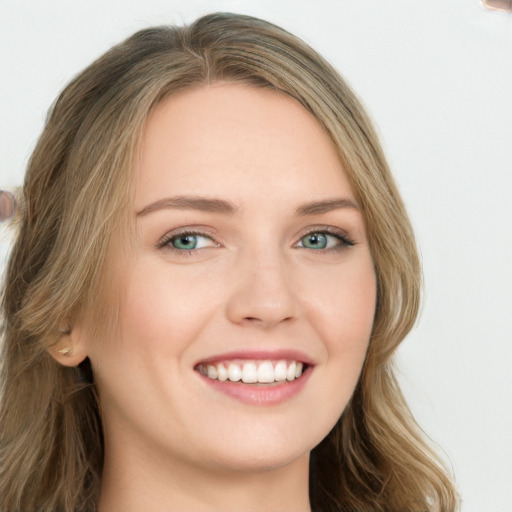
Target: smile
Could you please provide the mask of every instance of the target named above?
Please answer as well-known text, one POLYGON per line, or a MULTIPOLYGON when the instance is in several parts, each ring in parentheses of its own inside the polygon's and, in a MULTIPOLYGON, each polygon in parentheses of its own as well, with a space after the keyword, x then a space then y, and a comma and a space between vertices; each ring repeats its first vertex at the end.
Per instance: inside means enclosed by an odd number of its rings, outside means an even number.
POLYGON ((199 362, 195 365, 194 369, 207 388, 243 403, 254 406, 276 406, 287 402, 300 393, 309 380, 313 372, 315 362, 305 355, 294 350, 273 351, 232 352, 228 354, 219 355, 199 362))
POLYGON ((302 375, 305 366, 302 362, 293 360, 289 361, 285 360, 274 361, 270 360, 247 360, 245 361, 223 361, 216 364, 201 364, 196 368, 201 374, 211 379, 220 381, 241 382, 247 384, 269 384, 287 382, 291 382, 298 378, 302 375))

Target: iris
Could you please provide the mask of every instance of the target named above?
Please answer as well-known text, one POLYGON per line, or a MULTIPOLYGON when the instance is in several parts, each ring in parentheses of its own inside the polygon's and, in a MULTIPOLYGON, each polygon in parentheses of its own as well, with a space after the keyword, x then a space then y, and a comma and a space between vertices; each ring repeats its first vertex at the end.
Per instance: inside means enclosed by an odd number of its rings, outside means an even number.
POLYGON ((328 239, 326 234, 322 233, 311 233, 301 239, 302 246, 309 249, 325 249, 328 244, 328 239))
POLYGON ((186 250, 192 250, 197 248, 199 235, 187 234, 185 235, 181 235, 172 239, 172 246, 177 249, 186 250))

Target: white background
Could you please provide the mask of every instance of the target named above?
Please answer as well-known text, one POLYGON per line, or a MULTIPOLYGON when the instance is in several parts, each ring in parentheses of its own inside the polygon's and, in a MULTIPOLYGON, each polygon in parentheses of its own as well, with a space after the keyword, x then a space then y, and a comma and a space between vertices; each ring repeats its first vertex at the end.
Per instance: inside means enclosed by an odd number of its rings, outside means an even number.
MULTIPOLYGON (((19 186, 27 159, 42 126, 48 107, 70 78, 113 44, 147 25, 187 22, 206 12, 231 11, 264 17, 297 34, 332 61, 353 86, 373 116, 413 221, 423 257, 426 289, 423 311, 417 326, 401 347, 398 359, 405 393, 421 426, 441 446, 452 463, 463 500, 462 512, 512 512, 512 199, 512 15, 488 11, 476 0, 209 0, 43 0, 0 0, 0 188, 19 186)), ((6 229, 0 228, 0 271, 4 263, 9 241, 6 229)))

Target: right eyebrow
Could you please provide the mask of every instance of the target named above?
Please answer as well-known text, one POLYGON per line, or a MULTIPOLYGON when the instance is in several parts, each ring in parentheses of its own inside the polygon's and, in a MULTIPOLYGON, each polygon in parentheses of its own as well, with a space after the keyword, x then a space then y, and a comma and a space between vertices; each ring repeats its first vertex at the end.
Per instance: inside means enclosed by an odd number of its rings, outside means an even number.
POLYGON ((239 208, 232 202, 220 199, 196 196, 174 196, 158 200, 146 206, 136 214, 137 217, 144 216, 150 213, 164 209, 174 209, 185 210, 192 209, 207 212, 220 213, 229 215, 233 215, 239 211, 239 208))

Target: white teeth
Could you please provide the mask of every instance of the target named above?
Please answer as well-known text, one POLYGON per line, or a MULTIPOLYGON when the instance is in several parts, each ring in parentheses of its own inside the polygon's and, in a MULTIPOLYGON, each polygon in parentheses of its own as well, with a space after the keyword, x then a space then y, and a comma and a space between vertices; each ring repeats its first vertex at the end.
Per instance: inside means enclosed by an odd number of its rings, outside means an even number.
POLYGON ((214 364, 200 365, 198 369, 204 375, 211 379, 222 381, 243 382, 249 384, 253 384, 257 383, 268 384, 278 382, 292 381, 301 376, 303 372, 303 362, 280 360, 275 365, 270 361, 248 361, 244 363, 238 363, 234 362, 227 364, 222 363, 214 364))
POLYGON ((207 368, 207 376, 212 379, 216 379, 218 374, 217 369, 214 365, 208 365, 207 368))
POLYGON ((286 374, 286 377, 288 381, 293 381, 295 378, 296 369, 296 365, 295 361, 292 361, 290 365, 288 366, 286 374))
POLYGON ((248 364, 244 364, 242 371, 242 381, 245 383, 256 383, 258 380, 258 373, 257 368, 255 363, 246 363, 248 364))
POLYGON ((230 381, 235 382, 239 381, 241 380, 242 372, 239 365, 233 363, 229 365, 228 370, 228 377, 230 381))
POLYGON ((217 366, 218 380, 222 381, 226 381, 228 378, 228 372, 224 365, 221 363, 218 365, 217 366))
POLYGON ((287 368, 286 361, 279 361, 276 365, 274 371, 274 376, 275 380, 279 382, 283 382, 286 381, 287 368))
POLYGON ((269 383, 274 382, 274 369, 271 362, 267 361, 261 363, 258 368, 257 377, 258 382, 263 383, 269 383))

